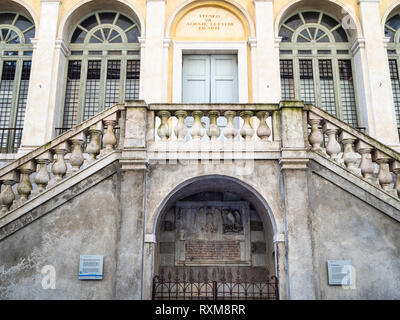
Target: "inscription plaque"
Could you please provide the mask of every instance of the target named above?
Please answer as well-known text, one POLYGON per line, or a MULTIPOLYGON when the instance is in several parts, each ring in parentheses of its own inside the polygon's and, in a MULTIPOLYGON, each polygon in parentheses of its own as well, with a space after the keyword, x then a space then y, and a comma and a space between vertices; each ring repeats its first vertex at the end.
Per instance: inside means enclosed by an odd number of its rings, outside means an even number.
POLYGON ((185 40, 203 40, 212 41, 219 40, 226 41, 226 39, 235 40, 244 40, 246 37, 246 33, 243 25, 240 19, 232 12, 221 7, 203 6, 202 7, 196 8, 188 12, 178 23, 174 31, 176 39, 185 40))
POLYGON ((188 241, 185 246, 186 260, 191 262, 216 263, 220 262, 229 263, 236 263, 240 262, 241 258, 240 244, 239 241, 188 241))
POLYGON ((175 212, 175 223, 176 227, 175 234, 175 262, 177 266, 231 265, 244 266, 251 265, 250 227, 249 218, 249 203, 241 201, 180 201, 176 203, 175 212))

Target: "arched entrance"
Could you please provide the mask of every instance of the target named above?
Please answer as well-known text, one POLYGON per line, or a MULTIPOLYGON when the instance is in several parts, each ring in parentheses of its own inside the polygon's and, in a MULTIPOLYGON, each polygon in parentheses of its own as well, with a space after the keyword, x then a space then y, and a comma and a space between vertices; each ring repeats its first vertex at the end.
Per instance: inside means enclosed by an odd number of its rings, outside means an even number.
POLYGON ((184 186, 180 186, 169 198, 160 209, 156 230, 157 243, 155 247, 153 289, 152 295, 153 299, 278 299, 278 281, 276 271, 274 236, 276 228, 271 212, 264 200, 253 190, 236 179, 220 176, 207 176, 195 179, 184 186))

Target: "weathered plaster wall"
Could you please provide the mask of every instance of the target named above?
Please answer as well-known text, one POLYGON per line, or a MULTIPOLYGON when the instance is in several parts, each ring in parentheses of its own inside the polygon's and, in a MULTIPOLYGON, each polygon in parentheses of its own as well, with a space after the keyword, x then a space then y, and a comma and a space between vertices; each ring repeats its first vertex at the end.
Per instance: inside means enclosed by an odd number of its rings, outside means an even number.
POLYGON ((318 299, 400 299, 400 223, 394 220, 338 186, 322 178, 316 174, 312 174, 310 192, 312 228, 316 297, 318 299), (339 286, 328 286, 327 260, 351 260, 356 272, 355 289, 344 289, 339 286))
POLYGON ((116 238, 118 213, 117 186, 117 175, 116 174, 58 208, 0 242, 0 299, 112 299, 113 295, 116 270, 116 238), (104 279, 100 281, 84 281, 78 280, 79 259, 80 254, 99 254, 104 255, 104 279), (41 275, 41 269, 47 265, 53 265, 56 270, 56 290, 46 290, 42 288, 41 282, 45 275, 41 275))

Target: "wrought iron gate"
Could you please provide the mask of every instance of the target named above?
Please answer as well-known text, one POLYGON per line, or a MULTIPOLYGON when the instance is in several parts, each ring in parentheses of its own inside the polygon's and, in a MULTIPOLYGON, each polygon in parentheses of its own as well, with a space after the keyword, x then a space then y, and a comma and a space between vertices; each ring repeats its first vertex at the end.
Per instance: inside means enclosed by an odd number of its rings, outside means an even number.
POLYGON ((170 270, 166 275, 162 268, 159 276, 155 276, 153 282, 153 293, 152 295, 154 300, 278 300, 279 296, 278 291, 278 280, 275 276, 271 276, 238 270, 234 273, 230 269, 227 273, 223 270, 217 275, 217 270, 213 270, 210 277, 206 269, 202 274, 199 271, 195 276, 191 268, 189 272, 176 270, 174 275, 170 270))

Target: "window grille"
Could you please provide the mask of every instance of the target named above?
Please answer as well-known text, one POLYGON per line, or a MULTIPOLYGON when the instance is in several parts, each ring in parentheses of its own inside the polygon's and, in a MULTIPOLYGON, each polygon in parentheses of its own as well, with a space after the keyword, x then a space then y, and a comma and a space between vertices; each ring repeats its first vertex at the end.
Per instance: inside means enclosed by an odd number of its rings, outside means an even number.
POLYGON ((314 88, 313 71, 312 60, 301 60, 299 61, 300 73, 300 89, 301 99, 305 101, 307 103, 315 103, 315 95, 314 88))
POLYGON ((292 15, 281 25, 279 34, 283 39, 280 47, 281 57, 281 77, 282 99, 298 99, 303 100, 307 103, 314 104, 322 108, 331 114, 343 120, 354 127, 358 127, 357 105, 352 70, 352 57, 350 51, 351 44, 347 34, 339 21, 325 13, 316 11, 302 11, 292 15), (291 79, 287 76, 291 73, 291 79))
POLYGON ((281 60, 280 63, 281 76, 282 98, 284 100, 293 100, 295 91, 294 86, 293 64, 291 60, 281 60))

